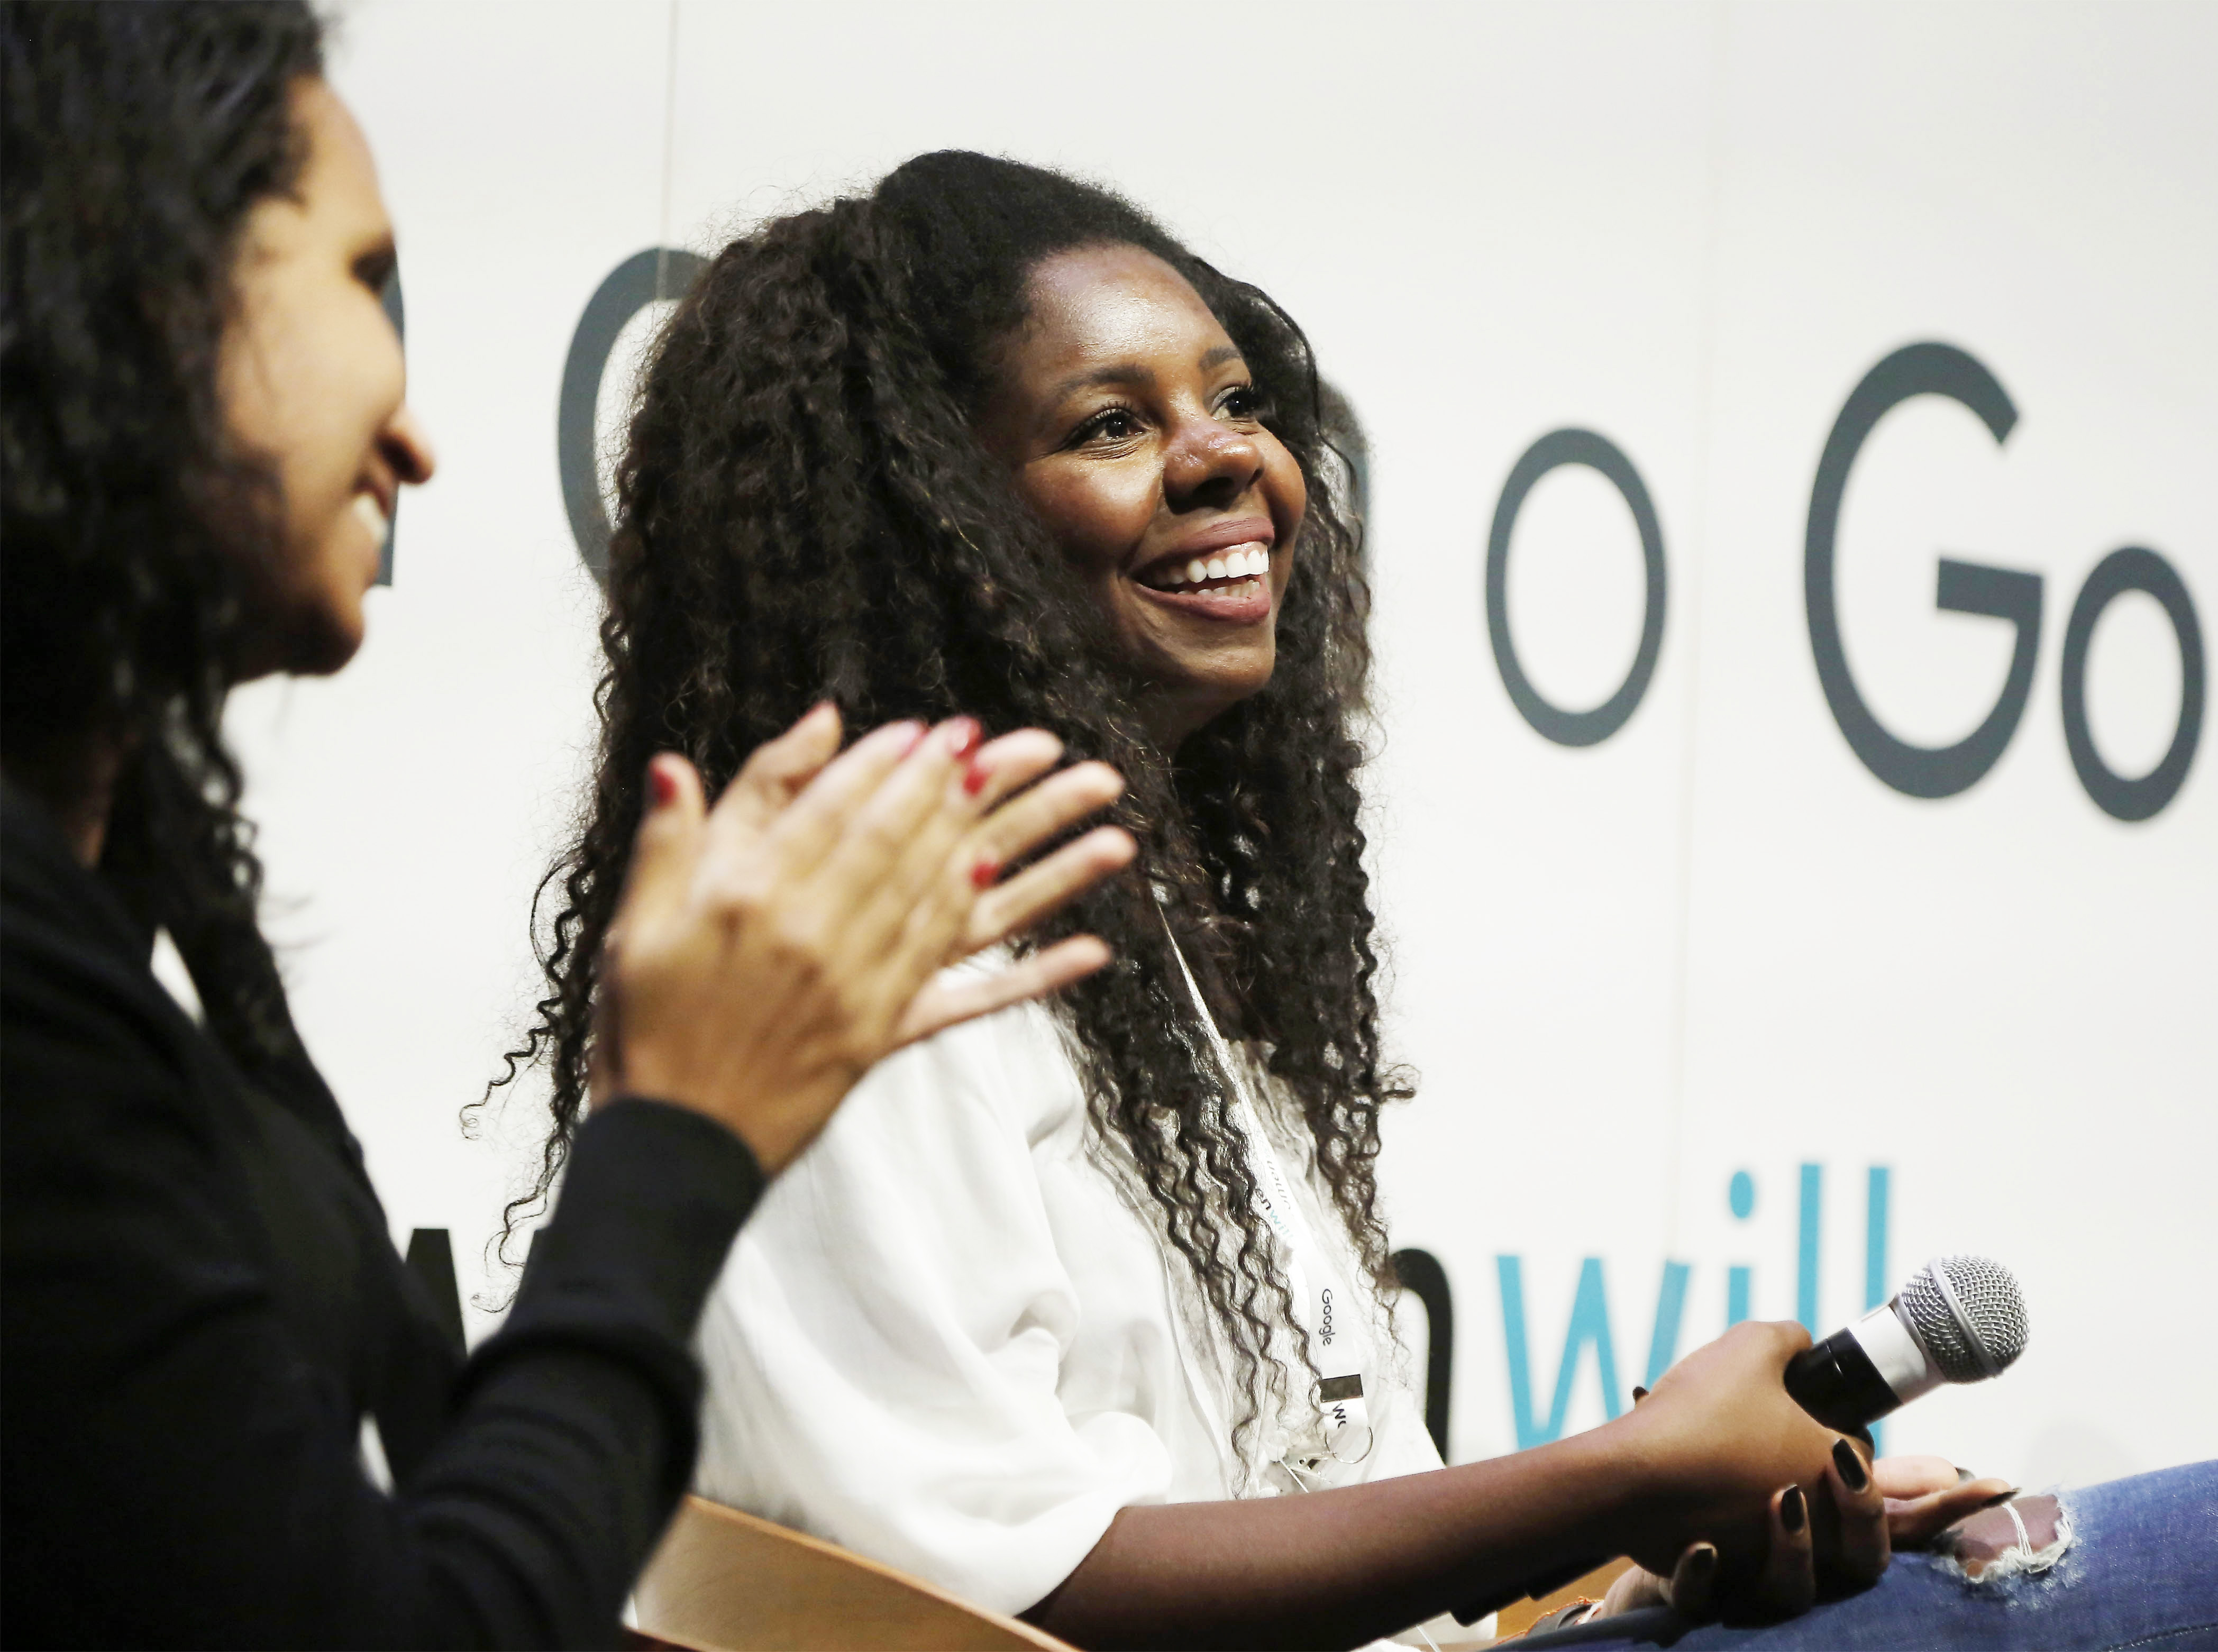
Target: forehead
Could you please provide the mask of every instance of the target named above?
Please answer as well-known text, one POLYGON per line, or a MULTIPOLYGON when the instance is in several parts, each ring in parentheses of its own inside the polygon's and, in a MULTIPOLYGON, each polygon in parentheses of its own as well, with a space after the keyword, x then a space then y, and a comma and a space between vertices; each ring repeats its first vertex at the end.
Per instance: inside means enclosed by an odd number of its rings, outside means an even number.
POLYGON ((385 229, 387 216, 373 158, 365 135, 342 99, 320 78, 301 81, 294 94, 294 112, 309 146, 300 180, 300 193, 307 211, 353 231, 385 229))
POLYGON ((1183 276, 1155 255, 1128 244, 1075 249, 1052 256, 1036 267, 1027 284, 1029 311, 1025 325, 1012 343, 1011 364, 1024 381, 1059 380, 1073 372, 1108 362, 1150 362, 1168 356, 1186 365, 1230 341, 1217 318, 1183 276))

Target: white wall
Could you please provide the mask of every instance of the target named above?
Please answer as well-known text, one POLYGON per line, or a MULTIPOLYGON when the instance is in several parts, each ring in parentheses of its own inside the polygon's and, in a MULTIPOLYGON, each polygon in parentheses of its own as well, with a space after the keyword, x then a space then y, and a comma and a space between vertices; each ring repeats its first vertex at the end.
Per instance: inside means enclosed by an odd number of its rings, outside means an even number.
MULTIPOLYGON (((364 655, 338 681, 257 687, 236 705, 301 1023, 369 1148, 397 1229, 451 1228, 468 1290, 486 1288, 480 1247, 536 1138, 536 1087, 469 1144, 456 1125, 532 994, 525 909, 583 772, 598 599, 567 528, 555 468, 554 407, 573 326, 603 276, 642 247, 713 249, 733 227, 870 177, 922 148, 982 147, 1112 180, 1299 317, 1371 431, 1384 751, 1377 777, 1381 899, 1394 956, 1393 1038, 1426 1080, 1388 1142, 1396 1235, 1447 1265, 1458 1309, 1455 1455, 1514 1446, 1498 1255, 1520 1258, 1533 1405, 1546 1420, 1583 1258, 1600 1258, 1620 1389, 1643 1377, 1663 1264, 1688 1265, 1682 1351, 1723 1326, 1729 1266, 1748 1266, 1756 1315, 1796 1313, 1800 1166, 1820 1166, 1817 1319, 1825 1329, 1864 1306, 1868 1170, 1890 1171, 1889 1279, 1942 1249, 1986 1250, 2021 1272, 2034 1315, 2030 1352, 1998 1384, 1922 1401, 1888 1439, 2038 1484, 2218 1454, 2196 1373, 2218 1362, 2211 1166, 2218 1157, 2218 795, 2205 749, 2166 807, 2134 825, 2097 809, 2066 756, 2059 688, 2065 623, 2088 571, 2118 546, 2147 546, 2176 568, 2218 647, 2218 325, 2209 295, 2218 253, 2218 12, 2206 6, 1573 4, 1306 7, 363 3, 348 10, 334 75, 371 133, 401 237, 413 399, 441 443, 442 476, 400 509, 394 585, 376 594, 364 655), (1584 749, 1543 739, 1508 698, 1481 606, 1486 541, 1504 478, 1536 437, 1567 425, 1600 431, 1632 459, 1656 505, 1669 576, 1661 658, 1630 721, 1584 749), (1821 695, 1804 607, 1803 539, 1817 458, 1849 391, 1890 350, 1924 339, 1968 350, 2001 381, 2019 418, 1999 448, 1966 409, 1929 395, 1884 419, 1854 468, 1839 532, 1839 600, 1848 659, 1873 712, 1903 739, 1944 746, 1979 722, 2004 679, 2010 626, 1934 609, 1936 556, 2037 572, 2045 600, 2029 702, 2000 761, 1961 795, 1925 801, 1888 789, 1850 751, 1821 695), (2121 1369, 2102 1356, 2117 1322, 2160 1357, 2121 1369), (1727 1209, 1737 1170, 1756 1195, 1745 1222, 1727 1209)), ((1640 553, 1628 511, 1594 471, 1544 478, 1512 538, 1508 611, 1529 677, 1560 706, 1595 705, 1623 678, 1642 623, 1640 553)), ((2126 775, 2155 764, 2181 703, 2181 655, 2153 599, 2129 594, 2095 631, 2086 691, 2097 746, 2126 775)), ((1589 1353, 1565 1426, 1604 1414, 1589 1353)))

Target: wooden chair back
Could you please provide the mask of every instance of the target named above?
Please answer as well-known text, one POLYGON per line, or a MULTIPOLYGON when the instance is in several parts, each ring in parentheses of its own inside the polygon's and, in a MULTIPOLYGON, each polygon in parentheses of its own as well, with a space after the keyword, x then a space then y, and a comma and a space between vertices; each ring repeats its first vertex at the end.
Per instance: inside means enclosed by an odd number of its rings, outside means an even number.
POLYGON ((892 1652, 1072 1652, 1066 1643, 1016 1620, 967 1603, 949 1592, 833 1544, 698 1497, 687 1497, 635 1588, 637 1626, 652 1640, 705 1652, 816 1652, 821 1649, 883 1649, 892 1652))

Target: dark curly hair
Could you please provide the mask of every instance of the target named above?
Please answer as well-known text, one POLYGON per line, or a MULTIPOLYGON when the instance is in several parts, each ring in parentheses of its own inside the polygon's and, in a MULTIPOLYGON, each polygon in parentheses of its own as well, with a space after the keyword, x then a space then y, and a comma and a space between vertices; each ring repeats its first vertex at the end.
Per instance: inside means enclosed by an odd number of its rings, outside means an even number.
POLYGON ((1218 273, 1118 196, 1044 170, 974 154, 943 152, 911 159, 867 195, 776 220, 724 248, 674 312, 647 369, 619 472, 599 708, 604 731, 590 820, 542 888, 562 902, 542 942, 551 993, 511 1064, 551 1054, 554 1123, 531 1206, 557 1174, 584 1098, 597 963, 641 811, 643 768, 659 748, 683 751, 715 787, 816 699, 833 697, 854 727, 970 712, 994 731, 1038 725, 1128 777, 1116 817, 1142 844, 1141 871, 1086 899, 1053 932, 1088 928, 1110 940, 1117 962, 1060 1000, 1099 1129, 1122 1145, 1242 1367, 1248 1429, 1282 1377, 1267 1354, 1270 1324, 1289 1317, 1230 1098, 1194 1024, 1163 928, 1166 911, 1193 958, 1221 1025, 1267 1048, 1268 1068, 1299 1103, 1318 1166, 1361 1259, 1383 1280, 1388 1260, 1374 1179, 1381 1104, 1409 1093, 1402 1075, 1381 1066, 1352 719, 1362 709, 1369 661, 1360 525, 1343 502, 1349 465, 1332 448, 1324 396, 1303 332, 1261 291, 1218 273), (1058 251, 1120 243, 1148 250, 1186 276, 1245 355, 1274 432, 1300 462, 1310 502, 1279 624, 1277 671, 1268 687, 1164 754, 1149 742, 1135 712, 1140 686, 1052 538, 972 432, 998 344, 1024 321, 1029 272, 1058 251))
POLYGON ((256 924, 260 870, 237 806, 241 777, 220 734, 224 697, 255 644, 255 621, 280 555, 276 477, 227 439, 218 395, 220 343, 236 304, 232 274, 244 225, 256 202, 294 189, 306 155, 290 100, 296 84, 322 72, 322 28, 305 4, 205 0, 200 3, 11 3, 0 9, 0 748, 8 777, 68 816, 113 790, 101 870, 148 931, 166 926, 190 971, 213 1034, 248 1072, 284 1095, 320 1086, 294 1029, 273 957, 256 924))

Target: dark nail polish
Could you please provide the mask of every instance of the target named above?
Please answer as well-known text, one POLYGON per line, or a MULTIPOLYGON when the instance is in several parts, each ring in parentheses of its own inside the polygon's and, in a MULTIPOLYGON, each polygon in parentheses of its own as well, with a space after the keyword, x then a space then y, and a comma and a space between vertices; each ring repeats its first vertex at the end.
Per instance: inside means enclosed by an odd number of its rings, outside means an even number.
POLYGON ((1695 1545, 1687 1562, 1691 1579, 1697 1581, 1707 1576, 1716 1566, 1718 1556, 1715 1547, 1707 1544, 1695 1545))
POLYGON ((1805 1529, 1807 1522, 1806 1500, 1801 1488, 1795 1486, 1788 1488, 1781 1501, 1781 1517, 1783 1526, 1788 1532, 1799 1534, 1805 1529))
POLYGON ((1853 1493, 1862 1493, 1869 1484, 1869 1475, 1861 1457, 1849 1441, 1844 1439, 1837 1441, 1832 1451, 1834 1463, 1843 1484, 1853 1493))
POLYGON ((1632 1390, 1632 1399, 1636 1405, 1641 1401, 1645 1398, 1650 1390, 1644 1386, 1635 1385, 1632 1390))

